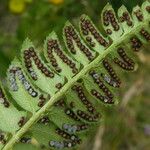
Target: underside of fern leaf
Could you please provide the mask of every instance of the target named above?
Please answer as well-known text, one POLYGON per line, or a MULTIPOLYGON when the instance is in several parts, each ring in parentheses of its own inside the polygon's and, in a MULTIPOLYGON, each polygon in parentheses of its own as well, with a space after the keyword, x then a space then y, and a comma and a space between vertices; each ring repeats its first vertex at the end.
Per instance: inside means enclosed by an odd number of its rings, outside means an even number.
POLYGON ((107 4, 103 10, 101 16, 101 22, 107 36, 102 35, 98 30, 90 18, 86 15, 82 15, 79 22, 79 31, 69 22, 66 23, 63 31, 63 36, 65 47, 61 47, 58 35, 54 32, 50 33, 44 43, 43 54, 45 57, 44 61, 42 57, 31 41, 27 38, 24 42, 21 49, 21 58, 15 58, 12 62, 7 72, 7 81, 9 90, 4 89, 1 83, 0 86, 0 149, 8 150, 13 149, 21 149, 22 145, 26 144, 26 149, 31 146, 34 149, 40 149, 43 147, 54 149, 68 149, 77 148, 90 132, 92 129, 100 124, 104 118, 104 111, 109 106, 118 104, 119 98, 117 93, 122 84, 119 74, 123 71, 130 72, 135 71, 137 67, 133 53, 140 51, 150 41, 150 3, 147 1, 142 4, 142 7, 136 6, 130 15, 125 6, 121 6, 118 11, 118 15, 116 15, 111 5, 107 4))

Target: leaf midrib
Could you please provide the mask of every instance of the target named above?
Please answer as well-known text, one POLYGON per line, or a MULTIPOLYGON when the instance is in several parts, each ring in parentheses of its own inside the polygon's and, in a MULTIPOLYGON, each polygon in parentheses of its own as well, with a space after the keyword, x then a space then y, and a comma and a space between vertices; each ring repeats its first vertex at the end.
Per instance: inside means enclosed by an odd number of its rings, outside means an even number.
POLYGON ((115 47, 124 41, 125 39, 130 38, 130 37, 132 34, 138 32, 140 28, 145 26, 148 22, 149 20, 147 19, 145 20, 137 26, 135 28, 133 27, 132 31, 129 32, 121 36, 118 40, 113 42, 107 49, 94 60, 89 64, 82 69, 79 73, 65 84, 60 91, 53 96, 51 98, 39 111, 35 113, 21 129, 15 134, 12 137, 8 142, 3 149, 4 150, 10 150, 14 144, 18 141, 25 132, 28 131, 28 130, 38 119, 39 118, 47 111, 48 111, 51 106, 62 96, 63 96, 66 91, 79 79, 87 72, 102 60, 107 54, 111 53, 111 51, 115 49, 115 47))

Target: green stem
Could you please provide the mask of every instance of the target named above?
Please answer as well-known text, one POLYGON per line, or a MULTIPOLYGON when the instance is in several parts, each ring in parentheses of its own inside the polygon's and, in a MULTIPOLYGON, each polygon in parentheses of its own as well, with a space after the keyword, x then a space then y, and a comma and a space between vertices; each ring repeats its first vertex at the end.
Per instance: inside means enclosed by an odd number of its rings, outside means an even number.
POLYGON ((98 64, 99 64, 102 59, 105 58, 106 55, 110 53, 121 43, 125 40, 130 38, 131 36, 132 35, 138 31, 139 31, 140 28, 145 26, 147 24, 148 20, 145 20, 145 21, 138 26, 137 26, 130 32, 124 35, 117 41, 116 41, 109 47, 101 54, 93 61, 82 69, 77 75, 70 80, 69 81, 69 82, 65 84, 61 90, 52 97, 51 98, 39 111, 35 113, 23 127, 14 135, 13 136, 5 146, 3 149, 4 150, 10 150, 17 141, 19 141, 19 140, 24 133, 26 133, 31 126, 44 114, 44 112, 48 111, 51 106, 62 96, 63 96, 70 87, 74 85, 74 83, 78 80, 92 68, 98 64))

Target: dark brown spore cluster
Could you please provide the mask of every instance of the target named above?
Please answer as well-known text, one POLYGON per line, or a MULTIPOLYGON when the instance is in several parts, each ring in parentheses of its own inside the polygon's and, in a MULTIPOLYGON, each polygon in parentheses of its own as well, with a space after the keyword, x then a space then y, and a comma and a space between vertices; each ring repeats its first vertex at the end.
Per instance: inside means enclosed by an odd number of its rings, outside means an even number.
POLYGON ((54 86, 58 89, 61 89, 63 87, 62 83, 58 83, 54 86))
POLYGON ((107 98, 109 97, 104 96, 97 91, 98 90, 92 89, 91 92, 92 95, 104 103, 109 104, 113 104, 115 103, 111 100, 113 99, 107 98))
POLYGON ((120 19, 120 22, 125 22, 126 20, 126 24, 129 26, 132 26, 133 24, 130 17, 129 13, 126 11, 127 12, 123 12, 122 16, 118 19, 120 19))
POLYGON ((76 121, 80 121, 79 117, 69 108, 66 108, 65 110, 65 114, 76 121))
POLYGON ((99 44, 105 47, 109 46, 108 45, 108 43, 100 34, 91 22, 90 20, 83 17, 82 16, 80 20, 81 30, 83 35, 86 36, 86 40, 89 44, 91 47, 95 47, 95 44, 92 40, 92 38, 89 33, 91 33, 99 44))
POLYGON ((33 80, 37 80, 37 76, 34 74, 37 74, 33 71, 32 64, 32 59, 34 60, 35 64, 36 64, 38 69, 41 70, 42 73, 46 76, 52 78, 54 77, 54 73, 53 73, 47 69, 38 57, 33 47, 28 48, 30 49, 24 51, 24 61, 25 65, 33 80))
POLYGON ((48 39, 47 47, 48 57, 50 61, 52 66, 54 67, 57 72, 61 72, 62 70, 58 65, 57 61, 54 57, 53 52, 53 48, 54 50, 54 51, 64 63, 65 63, 71 68, 73 73, 75 74, 78 73, 78 69, 76 67, 75 63, 66 56, 61 49, 57 40, 50 39, 49 41, 48 39))
POLYGON ((8 108, 10 105, 4 94, 3 90, 0 88, 0 103, 4 105, 4 107, 8 108))
POLYGON ((31 138, 27 137, 22 137, 20 140, 21 143, 26 143, 27 144, 31 143, 31 138))
POLYGON ((121 83, 121 81, 117 74, 113 68, 112 66, 107 59, 104 59, 102 62, 102 63, 104 67, 107 71, 111 77, 116 83, 117 84, 116 87, 120 87, 121 83))
POLYGON ((83 124, 81 125, 77 125, 77 132, 78 132, 88 129, 88 125, 87 124, 83 124))
POLYGON ((26 123, 26 121, 25 117, 21 117, 18 123, 18 126, 21 127, 26 123))
POLYGON ((96 75, 95 77, 96 73, 94 70, 90 71, 89 73, 93 79, 94 81, 99 87, 106 95, 109 99, 113 99, 114 96, 113 95, 109 89, 108 89, 100 78, 99 76, 98 79, 96 75))
POLYGON ((149 14, 150 12, 150 6, 146 6, 146 10, 149 14))
POLYGON ((68 107, 64 99, 61 99, 56 102, 54 104, 55 107, 59 107, 64 108, 64 111, 67 116, 72 119, 76 121, 80 121, 79 117, 76 115, 70 107, 68 107))
POLYGON ((64 100, 65 99, 61 99, 59 100, 53 104, 55 105, 53 106, 60 107, 65 107, 66 104, 64 100))
POLYGON ((5 134, 1 132, 0 133, 0 143, 2 144, 6 144, 5 134))
POLYGON ((81 110, 77 110, 77 115, 84 120, 85 120, 89 122, 97 122, 100 116, 101 115, 97 114, 93 116, 94 115, 89 115, 89 114, 81 110))
POLYGON ((143 21, 144 18, 141 10, 139 9, 140 10, 136 10, 134 13, 136 16, 138 20, 139 21, 141 21, 139 22, 143 21))
POLYGON ((95 58, 94 57, 90 51, 81 41, 79 37, 74 28, 70 25, 68 27, 67 25, 64 29, 66 40, 67 47, 68 47, 72 54, 76 54, 76 50, 74 45, 73 43, 73 39, 77 45, 77 46, 87 57, 89 61, 91 61, 95 58))
POLYGON ((74 85, 72 89, 76 91, 78 95, 78 96, 81 101, 86 107, 89 112, 93 114, 95 113, 95 109, 92 104, 87 98, 83 90, 82 86, 78 85, 74 85))
POLYGON ((49 117, 47 116, 45 116, 41 118, 38 122, 44 124, 44 125, 48 125, 50 122, 49 117))
POLYGON ((124 49, 122 48, 118 48, 117 51, 119 55, 122 60, 118 59, 120 58, 115 57, 114 60, 115 63, 122 68, 129 71, 131 70, 135 70, 134 69, 135 64, 132 59, 128 57, 124 49))
POLYGON ((40 107, 44 106, 44 105, 46 101, 46 99, 42 93, 39 97, 39 101, 38 106, 40 107))
POLYGON ((119 24, 118 24, 114 14, 112 10, 106 10, 103 14, 103 22, 105 26, 109 26, 109 24, 111 24, 114 30, 114 31, 118 31, 120 28, 119 24))
POLYGON ((75 142, 76 143, 80 144, 80 140, 76 135, 72 134, 70 134, 58 128, 54 131, 57 133, 57 134, 64 138, 75 142))
POLYGON ((134 64, 133 60, 127 56, 127 55, 124 49, 120 47, 120 48, 117 49, 117 51, 119 55, 124 61, 128 63, 128 64, 133 66, 134 64))
POLYGON ((135 37, 131 37, 133 38, 130 38, 131 44, 132 49, 136 52, 138 52, 141 48, 142 47, 142 43, 139 38, 135 37))
POLYGON ((143 28, 140 30, 140 35, 148 41, 150 41, 150 33, 143 28))

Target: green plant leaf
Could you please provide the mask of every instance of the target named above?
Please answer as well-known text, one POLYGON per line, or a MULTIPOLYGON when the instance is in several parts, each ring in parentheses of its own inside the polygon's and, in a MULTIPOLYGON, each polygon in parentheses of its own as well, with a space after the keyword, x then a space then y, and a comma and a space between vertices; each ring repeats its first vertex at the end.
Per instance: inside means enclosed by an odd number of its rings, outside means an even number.
POLYGON ((8 82, 9 92, 10 92, 12 96, 19 105, 26 110, 30 112, 35 113, 39 108, 43 106, 46 101, 49 97, 49 95, 41 92, 35 87, 34 86, 30 81, 28 77, 24 71, 23 71, 21 63, 20 64, 19 60, 15 59, 12 63, 8 70, 8 82), (42 105, 41 103, 42 101, 42 105))
POLYGON ((55 86, 58 84, 64 85, 64 78, 57 74, 49 68, 47 64, 45 64, 43 60, 41 58, 37 50, 35 50, 35 48, 30 40, 27 38, 23 44, 21 51, 22 55, 22 63, 24 67, 24 68, 28 74, 29 77, 33 79, 32 82, 42 90, 45 92, 51 94, 49 95, 53 95, 59 89, 55 86))
MULTIPOLYGON (((4 139, 0 142, 5 146, 2 150, 10 150, 17 142, 21 142, 27 133, 31 139, 35 139, 38 145, 53 149, 66 149, 77 148, 80 144, 95 126, 99 125, 103 120, 107 106, 113 106, 113 104, 118 104, 119 100, 118 92, 122 85, 122 81, 119 75, 124 72, 131 72, 135 71, 137 67, 133 53, 142 50, 150 40, 149 18, 150 12, 150 4, 148 1, 143 3, 142 7, 136 6, 133 10, 132 15, 129 14, 123 5, 119 10, 119 17, 116 16, 112 7, 109 3, 105 6, 101 15, 102 25, 108 37, 104 37, 98 30, 89 18, 89 17, 85 15, 81 17, 80 23, 88 20, 88 28, 83 28, 81 24, 80 25, 80 29, 83 39, 81 38, 79 33, 70 22, 67 22, 63 30, 63 37, 67 49, 62 51, 68 59, 72 60, 77 67, 78 73, 77 72, 73 74, 68 66, 53 51, 53 61, 58 63, 63 72, 59 71, 51 63, 48 58, 46 42, 53 37, 57 42, 55 43, 53 48, 62 48, 55 33, 53 31, 46 39, 44 46, 44 51, 48 64, 42 60, 42 58, 29 39, 26 39, 21 50, 21 62, 16 59, 13 61, 8 70, 8 82, 9 92, 16 102, 20 106, 24 109, 24 112, 17 110, 18 107, 15 105, 11 108, 5 108, 4 97, 2 100, 2 106, 0 103, 0 108, 8 117, 12 116, 12 121, 19 119, 21 112, 25 114, 27 111, 26 124, 23 118, 18 122, 23 126, 19 129, 15 121, 14 128, 7 121, 8 130, 5 128, 3 123, 0 123, 2 132, 6 131, 7 138, 5 144, 4 139), (86 39, 88 35, 95 44, 93 48, 86 39), (131 15, 133 17, 133 25, 131 26, 127 24, 127 22, 131 15), (25 80, 33 88, 29 91, 24 84, 25 80), (125 11, 128 16, 128 20, 123 17, 124 22, 120 19, 125 11), (88 31, 92 28, 92 32, 88 31), (13 132, 13 134, 9 134, 9 132, 13 132), (8 116, 9 112, 12 114, 8 116), (86 35, 84 32, 85 29, 86 35)), ((5 122, 6 117, 2 116, 5 122)), ((29 144, 27 140, 25 143, 29 144)))
POLYGON ((52 32, 46 39, 45 43, 44 44, 44 52, 45 56, 51 67, 61 75, 67 77, 69 79, 71 78, 78 73, 80 68, 80 64, 77 62, 72 58, 67 56, 68 55, 66 51, 62 49, 62 48, 59 41, 57 36, 55 32, 52 32))
POLYGON ((14 132, 20 129, 19 123, 21 119, 21 118, 25 118, 26 116, 26 112, 20 111, 15 108, 12 103, 9 102, 8 97, 7 97, 5 92, 1 85, 1 82, 0 85, 0 121, 1 119, 0 124, 0 129, 5 132, 14 133, 16 133, 14 132))

